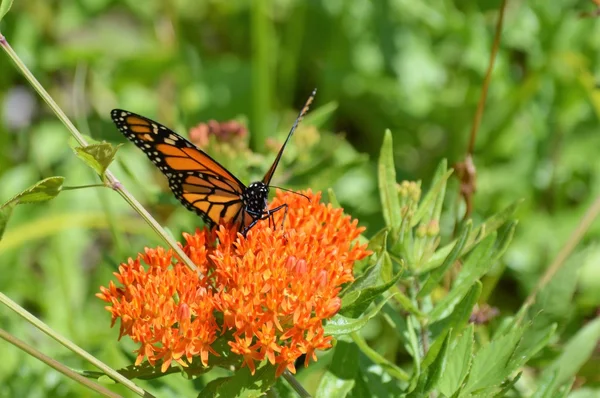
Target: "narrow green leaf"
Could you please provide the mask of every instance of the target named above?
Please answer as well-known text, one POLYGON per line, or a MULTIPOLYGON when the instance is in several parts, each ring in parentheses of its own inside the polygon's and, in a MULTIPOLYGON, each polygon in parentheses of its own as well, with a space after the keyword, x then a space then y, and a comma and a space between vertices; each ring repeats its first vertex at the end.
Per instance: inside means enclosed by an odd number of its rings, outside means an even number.
POLYGON ((376 351, 371 348, 366 342, 363 337, 356 333, 352 333, 351 336, 354 342, 362 352, 366 356, 374 363, 378 365, 386 372, 391 376, 401 381, 408 381, 410 377, 405 371, 392 362, 388 360, 376 351))
POLYGON ((253 376, 247 366, 236 371, 234 375, 229 377, 219 378, 212 381, 201 391, 198 397, 226 397, 255 398, 263 396, 275 382, 275 375, 276 367, 266 361, 258 366, 253 376))
POLYGON ((360 295, 351 303, 340 309, 340 314, 352 318, 357 318, 367 309, 374 300, 381 296, 393 286, 394 286, 399 279, 402 273, 398 273, 396 276, 386 283, 378 286, 375 286, 360 290, 360 295))
POLYGON ((13 209, 15 205, 11 203, 8 203, 2 207, 0 207, 0 242, 2 239, 2 237, 4 233, 9 219, 13 209))
POLYGON ((518 222, 516 221, 510 221, 506 223, 506 228, 500 228, 498 234, 494 250, 494 254, 491 261, 494 263, 499 260, 504 254, 508 248, 511 242, 515 232, 518 222))
MULTIPOLYGON (((439 380, 442 375, 446 371, 446 367, 448 358, 448 348, 450 344, 450 338, 452 334, 450 331, 443 340, 440 348, 438 352, 430 366, 428 366, 427 371, 428 376, 427 376, 425 385, 423 393, 428 393, 435 387, 439 380)), ((428 360, 427 355, 423 362, 424 366, 428 360)), ((434 346, 432 344, 432 349, 429 350, 431 353, 434 346)))
POLYGON ((409 393, 415 390, 418 384, 419 376, 421 373, 421 352, 417 332, 418 322, 414 316, 409 316, 406 323, 407 327, 405 331, 404 339, 407 343, 406 345, 408 353, 413 357, 413 371, 411 380, 407 392, 409 393))
POLYGON ((523 366, 535 355, 548 344, 550 340, 556 331, 557 325, 555 324, 541 328, 535 327, 535 320, 532 326, 527 328, 512 358, 507 366, 508 372, 513 372, 519 369, 523 366))
POLYGON ((397 189, 397 185, 395 167, 394 163, 392 135, 390 130, 386 130, 385 133, 378 166, 378 176, 381 198, 383 214, 386 225, 396 231, 401 226, 401 212, 397 189))
POLYGON ((456 261, 461 253, 469 235, 472 227, 472 222, 469 220, 463 228, 452 250, 445 259, 441 266, 432 270, 425 283, 418 293, 417 297, 422 298, 428 295, 435 288, 446 272, 456 261))
POLYGON ((530 398, 553 398, 556 392, 558 371, 556 368, 554 371, 543 372, 541 376, 538 378, 537 383, 538 388, 533 394, 530 398))
POLYGON ((354 291, 348 292, 344 292, 344 293, 340 295, 342 299, 341 308, 343 308, 347 307, 351 305, 359 298, 361 294, 361 290, 356 290, 354 291))
POLYGON ((516 384, 521 377, 523 373, 521 370, 514 378, 510 379, 506 382, 502 383, 501 388, 502 389, 493 396, 497 397, 505 397, 508 392, 512 389, 513 389, 516 384))
POLYGON ((369 240, 368 249, 376 253, 380 253, 386 250, 387 245, 386 244, 389 231, 387 228, 384 228, 379 231, 369 240))
POLYGON ((367 324, 369 320, 376 316, 388 300, 395 295, 390 295, 377 304, 373 309, 363 316, 357 319, 348 318, 338 314, 331 318, 324 327, 325 335, 345 335, 359 330, 367 324))
POLYGON ((327 193, 328 191, 328 200, 331 205, 335 208, 339 208, 341 207, 334 191, 332 188, 328 188, 327 193))
MULTIPOLYGON (((554 398, 568 398, 566 397, 576 398, 576 394, 571 394, 572 388, 576 380, 576 377, 572 377, 572 378, 559 387, 554 398)), ((598 393, 597 391, 592 393, 593 395, 588 396, 591 398, 596 398, 598 397, 598 393)))
POLYGON ((544 373, 558 371, 557 382, 559 384, 565 383, 566 381, 575 376, 583 364, 587 361, 594 351, 600 339, 600 318, 596 318, 582 328, 568 341, 559 357, 555 359, 553 363, 544 370, 544 373))
POLYGON ((52 199, 57 196, 60 192, 64 181, 64 177, 58 176, 53 176, 40 181, 18 194, 5 203, 0 208, 13 204, 15 205, 20 204, 33 203, 45 201, 52 199))
POLYGON ((116 153, 122 144, 115 146, 109 143, 103 142, 102 143, 89 145, 85 147, 76 147, 75 150, 76 155, 81 159, 99 175, 103 179, 107 168, 113 160, 116 153))
POLYGON ((446 184, 448 179, 454 171, 452 170, 447 170, 447 162, 444 158, 440 163, 434 175, 431 188, 430 189, 421 201, 411 221, 411 227, 416 226, 419 222, 425 218, 427 221, 436 219, 439 220, 439 218, 445 194, 446 184))
POLYGON ((431 321, 436 321, 442 318, 452 311, 452 309, 467 293, 473 284, 483 276, 493 265, 491 258, 493 253, 492 249, 495 239, 495 232, 482 241, 467 258, 450 292, 443 299, 438 302, 429 315, 431 321))
POLYGON ((452 312, 446 317, 438 321, 431 324, 429 328, 434 339, 443 338, 446 333, 451 329, 455 331, 455 334, 459 334, 470 319, 473 309, 481 294, 482 288, 481 282, 476 281, 461 301, 456 306, 452 312))
MULTIPOLYGON (((461 255, 468 252, 476 245, 488 236, 497 230, 512 217, 521 201, 519 201, 509 206, 500 212, 490 217, 482 224, 474 230, 472 230, 463 249, 461 255)), ((424 273, 441 265, 444 260, 451 251, 455 244, 456 239, 448 244, 438 249, 431 257, 427 263, 420 268, 420 273, 424 273)))
POLYGON ((411 314, 416 316, 419 318, 425 318, 426 315, 418 309, 416 303, 412 300, 404 293, 398 288, 394 289, 395 299, 403 308, 411 314))
POLYGON ((355 279, 353 283, 344 290, 345 294, 355 291, 358 291, 378 286, 393 279, 392 270, 393 265, 387 252, 383 251, 378 256, 374 256, 375 262, 365 269, 363 273, 355 279))
POLYGON ((474 324, 470 324, 464 331, 461 336, 457 338, 455 342, 449 351, 448 358, 445 370, 441 376, 436 386, 442 394, 449 397, 453 395, 459 388, 467 375, 471 365, 473 350, 474 324))
POLYGON ((0 3, 0 22, 8 12, 12 6, 13 0, 2 0, 0 3))
POLYGON ((350 391, 354 387, 356 375, 358 368, 359 349, 356 345, 339 339, 334 350, 334 354, 328 370, 321 379, 315 395, 317 397, 345 397, 350 391))
MULTIPOLYGON (((400 397, 404 396, 404 390, 407 386, 407 382, 396 376, 396 380, 390 381, 390 373, 387 372, 385 366, 374 364, 374 361, 366 355, 359 356, 359 369, 357 375, 355 388, 351 392, 350 397, 354 398, 377 397, 400 397)), ((408 374, 405 379, 408 380, 408 374)))

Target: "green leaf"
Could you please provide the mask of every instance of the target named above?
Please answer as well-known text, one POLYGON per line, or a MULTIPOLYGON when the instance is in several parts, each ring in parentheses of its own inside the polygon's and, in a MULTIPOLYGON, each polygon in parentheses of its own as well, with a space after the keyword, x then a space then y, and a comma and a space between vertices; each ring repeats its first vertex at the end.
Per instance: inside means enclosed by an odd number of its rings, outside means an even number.
POLYGON ((386 250, 386 246, 387 238, 389 231, 387 228, 384 228, 379 231, 369 240, 368 249, 376 253, 380 253, 386 250))
POLYGON ((545 328, 554 323, 562 324, 566 322, 573 310, 572 301, 578 282, 578 272, 581 264, 584 263, 584 257, 589 253, 586 249, 570 257, 552 278, 549 283, 544 286, 537 296, 534 304, 528 312, 531 317, 535 316, 536 324, 538 328, 545 328))
POLYGON ((505 397, 510 390, 514 388, 515 385, 522 375, 523 372, 521 371, 513 378, 506 381, 501 384, 501 388, 500 391, 496 392, 493 397, 505 397))
POLYGON ((374 256, 375 261, 372 265, 368 266, 362 274, 355 279, 353 283, 344 290, 344 295, 354 291, 360 291, 369 288, 375 287, 394 279, 392 272, 393 265, 388 253, 383 250, 378 256, 374 256))
POLYGON ((466 328, 462 334, 455 342, 449 351, 445 372, 441 376, 436 386, 442 394, 448 397, 452 396, 459 388, 462 384, 470 368, 473 351, 474 324, 472 324, 466 328))
POLYGON ((216 379, 207 384, 205 388, 200 393, 197 397, 238 397, 251 398, 263 396, 275 382, 275 377, 276 367, 265 361, 257 369, 253 376, 247 367, 237 370, 233 376, 216 379))
POLYGON ((558 370, 551 371, 543 372, 541 376, 538 378, 537 383, 538 387, 534 394, 530 398, 552 398, 555 396, 557 383, 558 370))
POLYGON ((367 324, 369 320, 376 316, 385 304, 394 294, 380 301, 372 310, 365 315, 357 319, 348 318, 338 314, 331 318, 324 327, 325 335, 345 335, 359 330, 367 324))
POLYGON ((515 329, 509 333, 493 340, 485 346, 480 349, 473 360, 473 364, 466 384, 462 392, 466 394, 498 385, 504 381, 504 379, 510 375, 506 368, 509 361, 514 352, 523 332, 523 329, 515 329))
POLYGON ((0 208, 0 240, 2 240, 2 237, 4 233, 9 219, 13 209, 15 205, 11 203, 9 203, 0 208))
MULTIPOLYGON (((566 397, 575 398, 581 398, 576 395, 571 393, 573 385, 576 380, 575 376, 565 383, 558 388, 556 394, 553 398, 568 398, 566 397)), ((591 393, 587 398, 598 398, 598 392, 597 390, 591 393)))
POLYGON ((600 339, 600 318, 596 318, 582 328, 568 341, 559 357, 555 359, 553 363, 544 370, 544 374, 550 372, 558 371, 557 382, 559 384, 565 383, 566 381, 575 376, 584 363, 587 361, 594 351, 600 339))
POLYGON ((411 221, 411 227, 415 226, 424 218, 428 215, 427 220, 439 220, 441 209, 445 195, 446 184, 448 179, 454 171, 452 170, 447 170, 447 162, 444 158, 440 163, 437 168, 432 182, 432 186, 420 203, 411 221))
POLYGON ((358 297, 352 302, 347 305, 340 310, 340 314, 352 318, 356 318, 364 312, 375 299, 382 296, 384 292, 388 291, 399 280, 402 273, 399 273, 388 282, 381 285, 367 288, 359 291, 360 293, 358 297))
POLYGON ((12 198, 0 207, 3 208, 11 204, 15 205, 20 204, 33 203, 45 201, 52 199, 60 193, 64 181, 64 177, 58 176, 53 176, 40 181, 28 188, 12 198))
POLYGON ((81 159, 99 175, 103 180, 107 168, 113 160, 116 153, 122 144, 115 146, 109 143, 104 142, 102 143, 89 145, 85 147, 76 147, 75 150, 76 155, 81 159))
POLYGON ((427 366, 426 371, 426 380, 423 392, 425 394, 431 391, 435 386, 444 372, 446 371, 448 348, 450 344, 450 338, 453 333, 448 333, 443 340, 437 340, 442 342, 439 348, 438 347, 437 341, 432 345, 423 362, 423 368, 427 366), (434 358, 430 365, 427 364, 432 356, 434 358))
POLYGON ((434 339, 443 338, 446 333, 451 329, 455 331, 455 334, 460 333, 469 320, 473 310, 473 308, 477 302, 481 294, 482 288, 481 282, 476 281, 461 301, 456 306, 452 312, 446 317, 438 321, 431 324, 429 328, 434 339))
POLYGON ((437 304, 432 310, 429 315, 431 321, 439 320, 452 311, 452 309, 467 293, 473 284, 487 272, 494 264, 491 260, 493 252, 492 248, 495 240, 495 232, 482 241, 467 258, 450 292, 441 300, 437 304))
POLYGON ((102 375, 96 379, 98 383, 105 385, 113 385, 117 384, 115 380, 114 380, 110 377, 106 375, 102 375))
POLYGON ((519 369, 523 366, 535 355, 548 344, 550 340, 556 331, 557 325, 555 324, 541 328, 535 327, 536 321, 534 320, 533 325, 528 327, 527 328, 511 360, 507 366, 508 372, 513 372, 519 369))
POLYGON ((334 354, 328 370, 321 379, 315 395, 318 397, 345 397, 350 391, 354 387, 356 374, 358 369, 358 364, 359 350, 356 344, 338 340, 334 350, 334 354))
POLYGON ((13 0, 2 0, 0 3, 0 22, 8 12, 12 6, 13 0))
POLYGON ((362 352, 366 356, 374 363, 382 368, 386 372, 391 376, 401 381, 407 381, 411 378, 405 371, 392 362, 387 359, 369 346, 364 339, 364 338, 357 333, 352 333, 351 336, 354 342, 362 352))
POLYGON ((422 288, 418 293, 417 297, 422 298, 426 296, 435 288, 446 272, 456 261, 461 253, 469 235, 472 227, 472 222, 469 220, 463 228, 452 250, 445 259, 441 266, 432 270, 422 288))
POLYGON ((494 249, 494 254, 491 261, 494 263, 499 260, 504 254, 508 248, 511 242, 515 232, 518 222, 516 221, 509 221, 504 227, 499 229, 498 236, 494 249))
MULTIPOLYGON (((521 201, 518 201, 496 214, 487 219, 486 221, 470 233, 461 255, 470 251, 473 247, 500 228, 505 223, 509 220, 516 210, 521 201)), ((420 273, 425 273, 441 265, 454 246, 456 241, 455 240, 444 246, 438 249, 431 257, 427 263, 420 268, 420 273)))
POLYGON ((398 230, 401 224, 401 211, 397 188, 396 175, 394 161, 392 135, 390 130, 386 130, 384 137, 383 144, 381 148, 380 157, 378 165, 378 178, 383 214, 386 225, 394 230, 398 230))
POLYGON ((403 391, 406 387, 406 382, 393 380, 390 380, 390 374, 386 371, 387 367, 384 365, 379 365, 366 355, 359 356, 359 369, 357 373, 355 388, 351 392, 350 397, 354 398, 377 397, 400 397, 404 396, 403 391))
POLYGON ((413 359, 413 371, 411 381, 407 391, 409 393, 415 390, 418 384, 419 376, 421 373, 421 354, 418 336, 417 335, 417 328, 418 322, 414 316, 408 316, 403 338, 406 342, 406 349, 413 359))

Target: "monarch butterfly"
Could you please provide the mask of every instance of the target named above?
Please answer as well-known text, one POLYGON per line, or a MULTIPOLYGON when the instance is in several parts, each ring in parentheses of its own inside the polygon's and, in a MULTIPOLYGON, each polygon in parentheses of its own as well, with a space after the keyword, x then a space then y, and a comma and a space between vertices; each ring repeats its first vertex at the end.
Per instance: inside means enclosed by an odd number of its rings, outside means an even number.
POLYGON ((111 116, 118 129, 131 141, 140 148, 168 179, 170 188, 176 197, 188 210, 196 212, 210 227, 222 221, 239 225, 239 230, 244 236, 258 221, 272 217, 272 214, 287 207, 286 203, 271 210, 267 209, 270 181, 277 167, 287 143, 310 106, 316 94, 316 89, 314 89, 295 121, 273 163, 261 181, 254 182, 246 187, 238 178, 203 151, 187 140, 161 124, 142 116, 125 110, 115 109, 111 111, 111 116))

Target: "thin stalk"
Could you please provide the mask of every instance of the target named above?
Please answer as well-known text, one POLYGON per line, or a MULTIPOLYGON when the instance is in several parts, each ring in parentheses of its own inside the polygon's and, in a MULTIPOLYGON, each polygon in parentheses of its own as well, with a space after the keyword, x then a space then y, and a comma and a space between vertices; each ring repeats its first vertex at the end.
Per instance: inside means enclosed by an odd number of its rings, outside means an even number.
POLYGON ((362 352, 370 359, 375 363, 379 364, 392 376, 400 380, 404 381, 408 381, 412 378, 408 373, 403 370, 392 363, 388 361, 377 352, 371 348, 361 336, 358 333, 354 332, 350 334, 352 339, 362 352))
MULTIPOLYGON (((0 45, 18 69, 66 127, 81 147, 89 145, 86 140, 64 113, 48 93, 28 69, 6 40, 7 39, 0 33, 0 45)), ((198 272, 197 268, 194 264, 178 245, 166 232, 160 225, 143 207, 125 188, 108 169, 105 174, 107 186, 118 192, 121 196, 150 226, 174 251, 181 260, 191 269, 198 272)))
POLYGON ((61 187, 61 191, 64 190, 75 190, 89 188, 93 188, 97 187, 106 188, 106 185, 102 184, 86 184, 88 185, 72 186, 63 186, 61 187))
POLYGON ((311 396, 296 379, 290 372, 286 369, 283 374, 283 376, 293 389, 297 392, 300 397, 305 398, 310 398, 311 396))
MULTIPOLYGON (((5 295, 0 292, 0 302, 40 330, 65 347, 89 362, 104 372, 108 376, 122 384, 133 392, 140 396, 150 397, 153 396, 136 385, 131 381, 96 358, 63 336, 59 334, 47 325, 20 306, 5 295)), ((31 352, 32 348, 24 348, 20 346, 19 347, 37 358, 47 363, 46 361, 31 352)), ((55 368, 52 364, 48 364, 63 373, 61 369, 55 368)), ((76 373, 78 379, 80 375, 76 373)), ((67 376, 72 377, 68 373, 67 376)), ((16 345, 15 343, 11 340, 16 345)))
POLYGON ((489 62, 483 84, 482 89, 470 133, 470 137, 467 151, 467 155, 472 155, 473 153, 476 137, 482 118, 487 97, 488 90, 491 80, 491 75, 495 62, 499 47, 507 0, 502 0, 499 11, 499 15, 497 20, 493 44, 489 62))
MULTIPOLYGON (((600 213, 600 196, 598 196, 582 217, 579 223, 544 274, 539 280, 525 301, 523 306, 527 308, 533 305, 538 294, 543 288, 561 268, 564 264, 566 260, 581 240, 593 222, 598 216, 600 213)), ((522 311, 521 319, 518 320, 521 321, 526 311, 522 311)))
POLYGON ((0 328, 0 338, 1 338, 17 347, 33 357, 34 357, 59 372, 87 387, 101 395, 106 397, 117 398, 121 397, 121 396, 107 389, 101 385, 82 376, 72 370, 61 363, 49 357, 17 338, 8 333, 4 330, 0 328))

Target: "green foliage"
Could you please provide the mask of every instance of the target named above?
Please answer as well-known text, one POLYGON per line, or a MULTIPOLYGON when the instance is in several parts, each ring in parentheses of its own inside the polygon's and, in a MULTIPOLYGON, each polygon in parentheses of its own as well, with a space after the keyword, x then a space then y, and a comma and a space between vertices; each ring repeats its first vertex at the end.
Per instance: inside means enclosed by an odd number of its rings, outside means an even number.
POLYGON ((0 1, 0 22, 9 11, 12 5, 13 1, 14 0, 4 0, 0 1))
POLYGON ((108 143, 102 143, 98 144, 95 144, 84 147, 76 147, 75 150, 76 155, 81 159, 101 177, 104 182, 105 179, 105 174, 106 170, 115 157, 117 151, 121 145, 121 143, 115 147, 108 143))
POLYGON ((60 192, 63 186, 64 177, 56 176, 54 177, 49 177, 41 181, 40 181, 21 192, 10 199, 1 206, 2 208, 21 204, 29 204, 47 201, 56 197, 60 192))
MULTIPOLYGON (((205 149, 245 183, 260 178, 269 166, 300 105, 315 85, 319 90, 318 98, 288 147, 273 182, 284 188, 326 191, 330 203, 357 218, 367 229, 361 238, 375 254, 355 267, 355 281, 343 289, 341 311, 326 324, 326 332, 337 340, 335 347, 306 369, 298 366, 297 379, 315 396, 590 397, 600 394, 597 309, 600 305, 600 226, 593 224, 572 255, 542 287, 531 306, 522 305, 600 190, 600 164, 595 161, 599 147, 600 93, 597 87, 598 19, 577 17, 580 11, 595 12, 593 2, 523 2, 507 10, 501 44, 473 154, 477 172, 473 211, 466 221, 452 164, 462 159, 488 60, 499 2, 324 1, 226 2, 113 2, 98 0, 75 2, 1 0, 0 31, 34 74, 95 144, 69 153, 66 130, 28 88, 4 51, 0 57, 0 197, 5 204, 0 209, 0 290, 114 367, 133 363, 130 341, 116 342, 118 332, 108 328, 109 316, 93 295, 121 262, 159 241, 120 198, 105 188, 65 191, 64 181, 76 188, 105 180, 106 167, 176 236, 196 228, 200 222, 178 204, 151 163, 131 144, 117 150, 124 140, 109 120, 109 110, 118 106, 155 118, 184 135, 200 122, 237 120, 251 132, 230 141, 211 138, 205 149), (499 317, 484 315, 491 308, 499 317)), ((165 376, 149 365, 124 367, 121 372, 158 396, 250 396, 259 396, 269 390, 283 397, 298 395, 264 363, 253 376, 222 346, 208 369, 197 363, 187 369, 171 368, 165 376), (194 381, 182 382, 181 373, 194 381)), ((59 376, 52 370, 4 343, 0 375, 1 392, 13 396, 84 396, 90 392, 59 376)), ((21 320, 8 316, 0 321, 2 328, 37 345, 54 359, 66 358, 63 349, 41 337, 21 320)), ((86 368, 84 361, 68 356, 68 366, 86 368)), ((126 394, 122 386, 105 383, 116 392, 126 394)), ((105 382, 100 372, 84 375, 105 382)))

